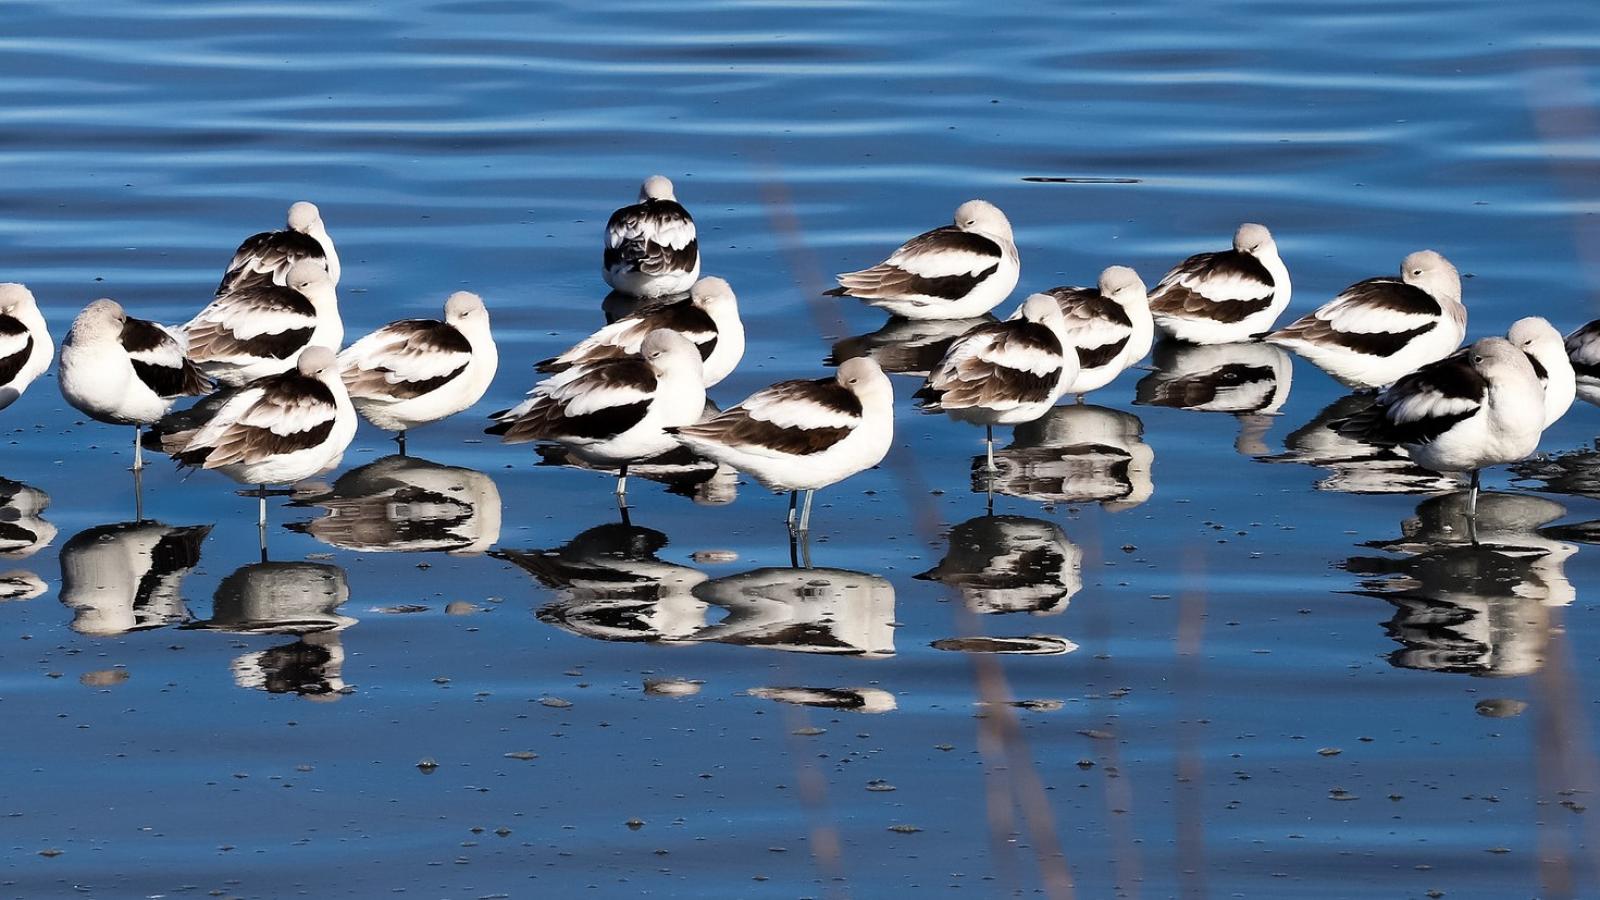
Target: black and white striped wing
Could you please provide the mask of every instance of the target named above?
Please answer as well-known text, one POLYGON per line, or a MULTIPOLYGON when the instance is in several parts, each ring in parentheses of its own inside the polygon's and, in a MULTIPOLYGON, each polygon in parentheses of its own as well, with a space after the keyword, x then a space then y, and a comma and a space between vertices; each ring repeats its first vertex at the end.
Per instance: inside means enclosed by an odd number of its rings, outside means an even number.
POLYGON ((122 328, 120 341, 131 362, 137 377, 153 392, 163 398, 200 395, 209 391, 213 384, 186 355, 181 341, 165 327, 153 322, 129 317, 122 328))
POLYGON ((1054 333, 1043 324, 1017 320, 978 325, 951 345, 944 358, 928 377, 925 387, 917 394, 928 411, 971 408, 1003 410, 1048 400, 1063 376, 1063 348, 1054 333))
POLYGON ((614 273, 638 272, 648 276, 691 272, 699 259, 695 223, 686 209, 674 200, 652 199, 615 211, 607 223, 604 262, 605 269, 614 273))
POLYGON ((438 320, 413 319, 393 322, 362 338, 339 354, 341 376, 352 397, 396 401, 415 398, 436 390, 460 376, 471 362, 472 348, 466 337, 455 327, 438 320))
POLYGON ((198 363, 244 359, 287 359, 305 347, 315 330, 317 319, 316 309, 308 298, 289 287, 253 282, 215 300, 184 327, 189 357, 198 363))
POLYGON ((213 468, 234 464, 254 464, 281 455, 317 447, 326 440, 335 423, 337 408, 333 392, 319 380, 291 371, 259 380, 236 394, 189 440, 187 449, 177 457, 181 463, 213 468))
POLYGON ((34 347, 34 338, 26 325, 14 316, 0 314, 0 389, 9 384, 16 378, 30 358, 34 347))
POLYGON ((1426 366, 1402 378, 1380 395, 1378 405, 1384 417, 1389 437, 1399 444, 1427 444, 1460 422, 1476 415, 1486 400, 1488 389, 1487 379, 1471 366, 1466 353, 1461 352, 1426 366))
POLYGON ((591 363, 599 360, 637 354, 645 337, 654 330, 667 330, 679 333, 696 345, 703 361, 709 357, 717 345, 718 329, 710 314, 686 300, 645 310, 625 317, 604 327, 559 356, 539 362, 535 368, 542 372, 559 372, 578 364, 591 363))
POLYGON ((1251 255, 1234 250, 1194 255, 1167 273, 1150 294, 1150 307, 1153 314, 1178 318, 1201 319, 1230 324, 1239 322, 1268 308, 1274 298, 1276 286, 1273 276, 1261 262, 1251 255))
POLYGON ((292 230, 258 233, 245 240, 236 251, 217 289, 217 296, 224 295, 244 282, 253 280, 250 276, 266 276, 265 280, 281 286, 285 284, 288 271, 295 263, 307 258, 321 260, 326 266, 326 253, 320 242, 308 235, 292 230))
POLYGON ((1354 284, 1326 304, 1275 333, 1273 337, 1337 347, 1373 356, 1388 357, 1398 352, 1418 337, 1438 327, 1443 310, 1438 301, 1422 289, 1392 277, 1377 277, 1354 284))
POLYGON ((1590 381, 1600 380, 1600 318, 1579 328, 1565 338, 1565 348, 1568 356, 1579 379, 1590 381))
POLYGON ((1123 307, 1101 294, 1097 288, 1077 287, 1058 287, 1046 292, 1055 298, 1066 322, 1065 331, 1067 342, 1077 350, 1080 366, 1084 369, 1098 368, 1109 364, 1125 351, 1133 332, 1133 322, 1123 307))
POLYGON ((922 297, 933 301, 962 299, 998 269, 1004 257, 1003 247, 993 239, 951 226, 945 226, 912 238, 882 263, 868 269, 836 276, 840 287, 827 293, 838 296, 851 296, 867 300, 922 297))
POLYGON ((657 378, 646 362, 639 357, 624 357, 571 368, 536 385, 526 400, 514 408, 493 414, 496 424, 487 429, 487 433, 500 435, 506 444, 545 439, 602 440, 622 434, 643 420, 655 398, 657 378))
POLYGON ((825 451, 844 439, 861 423, 863 410, 860 400, 834 378, 780 382, 754 394, 740 404, 703 422, 675 429, 677 434, 738 448, 754 454, 769 456, 803 456, 825 451))

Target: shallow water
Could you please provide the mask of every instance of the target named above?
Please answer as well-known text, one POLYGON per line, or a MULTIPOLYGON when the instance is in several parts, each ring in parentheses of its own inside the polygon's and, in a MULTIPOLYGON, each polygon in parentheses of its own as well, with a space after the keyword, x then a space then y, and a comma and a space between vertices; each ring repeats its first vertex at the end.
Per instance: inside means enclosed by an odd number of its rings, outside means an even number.
MULTIPOLYGON (((1295 278, 1297 313, 1427 245, 1459 263, 1476 335, 1537 309, 1566 331, 1595 315, 1600 15, 1592 4, 1157 4, 712 2, 614 5, 417 1, 376 5, 125 3, 112 8, 13 1, 0 34, 0 243, 4 277, 35 289, 58 336, 83 302, 110 294, 141 315, 179 322, 206 300, 232 247, 302 197, 320 204, 346 263, 341 305, 352 335, 470 287, 489 301, 504 362, 491 395, 473 412, 412 436, 416 465, 346 473, 392 452, 379 433, 363 428, 333 490, 434 517, 404 553, 361 552, 314 507, 273 504, 272 566, 258 565, 252 503, 221 478, 155 466, 145 477, 146 514, 171 526, 211 526, 166 537, 171 576, 130 603, 62 584, 87 553, 162 535, 105 527, 134 518, 125 432, 78 420, 47 377, 6 411, 0 590, 30 599, 0 603, 0 759, 0 887, 4 896, 878 896, 1035 893, 1097 897, 1591 897, 1597 889, 1593 832, 1596 530, 1594 458, 1567 452, 1518 479, 1492 472, 1483 551, 1460 547, 1459 515, 1437 478, 1321 452, 1306 425, 1343 393, 1313 368, 1246 348, 1247 358, 1171 357, 1112 386, 1003 442, 1008 478, 990 519, 969 477, 978 430, 912 412, 903 377, 896 447, 884 466, 820 495, 809 571, 792 571, 779 498, 722 480, 692 500, 636 480, 631 530, 618 526, 606 479, 481 440, 482 413, 507 405, 532 383, 531 361, 556 353, 600 321, 599 228, 649 172, 669 174, 700 223, 705 266, 737 289, 752 341, 743 367, 712 392, 724 405, 777 378, 812 377, 837 342, 878 331, 881 313, 817 296, 826 274, 865 264, 975 195, 997 202, 1016 223, 1027 289, 1090 281, 1104 264, 1133 264, 1151 283, 1177 258, 1222 246, 1239 220, 1269 223, 1295 278), (1223 367, 1234 376, 1201 411, 1162 406, 1163 385, 1223 367), (1019 549, 1018 575, 998 588, 963 577, 999 541, 1019 549), (953 645, 976 634, 1032 642, 953 645)), ((1581 405, 1545 436, 1548 452, 1587 449, 1599 413, 1581 405)))

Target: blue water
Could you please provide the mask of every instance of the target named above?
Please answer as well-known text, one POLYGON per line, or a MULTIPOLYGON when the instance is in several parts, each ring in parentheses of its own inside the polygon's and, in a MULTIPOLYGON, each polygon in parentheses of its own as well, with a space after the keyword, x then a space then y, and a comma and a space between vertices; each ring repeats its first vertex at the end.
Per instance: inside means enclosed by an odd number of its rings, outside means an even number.
MULTIPOLYGON (((1090 281, 1105 264, 1132 264, 1151 282, 1183 255, 1221 247, 1240 220, 1270 225, 1294 277, 1296 313, 1428 246, 1460 265, 1475 336, 1536 310, 1567 331, 1597 314, 1600 12, 1592 3, 1050 4, 841 2, 236 4, 10 2, 0 36, 0 278, 28 283, 59 336, 84 302, 109 294, 141 316, 181 322, 205 301, 238 240, 277 223, 292 200, 317 201, 343 256, 342 311, 352 336, 401 315, 430 315, 457 288, 485 296, 503 352, 500 377, 478 409, 411 436, 414 456, 478 473, 441 552, 359 553, 282 526, 312 522, 319 510, 273 503, 272 559, 301 566, 258 570, 253 504, 222 478, 155 465, 145 477, 145 514, 171 526, 210 525, 194 569, 152 609, 66 608, 59 556, 77 534, 134 518, 126 432, 80 420, 46 376, 0 417, 8 436, 0 475, 49 497, 0 566, 31 599, 0 603, 1 894, 5 896, 882 897, 928 894, 1160 897, 1594 897, 1596 606, 1595 500, 1562 481, 1490 473, 1504 553, 1464 551, 1427 495, 1316 490, 1330 469, 1267 461, 1342 391, 1299 362, 1225 413, 1135 405, 1137 370, 1090 399, 1127 415, 1153 457, 1142 495, 1108 497, 1041 482, 995 501, 997 516, 960 534, 1020 529, 1049 550, 1017 591, 985 594, 914 576, 941 565, 950 529, 986 513, 969 477, 977 430, 913 412, 903 377, 896 446, 885 464, 819 496, 810 574, 792 574, 780 500, 744 483, 732 503, 700 504, 636 479, 632 532, 618 532, 607 479, 484 441, 481 419, 532 385, 532 367, 600 323, 599 229, 646 174, 668 174, 700 224, 705 270, 734 284, 751 338, 744 365, 712 394, 725 405, 776 379, 817 376, 836 341, 877 331, 881 313, 818 295, 829 274, 867 264, 977 195, 1001 205, 1017 228, 1025 290, 1090 281), (933 646, 979 634, 1040 639, 1054 654, 985 656, 933 646), (851 710, 784 704, 749 690, 841 687, 851 710), (1520 715, 1484 716, 1479 701, 1523 701, 1520 715)), ((1600 413, 1580 405, 1545 435, 1547 452, 1586 449, 1600 413)), ((393 450, 364 427, 337 477, 393 450)))

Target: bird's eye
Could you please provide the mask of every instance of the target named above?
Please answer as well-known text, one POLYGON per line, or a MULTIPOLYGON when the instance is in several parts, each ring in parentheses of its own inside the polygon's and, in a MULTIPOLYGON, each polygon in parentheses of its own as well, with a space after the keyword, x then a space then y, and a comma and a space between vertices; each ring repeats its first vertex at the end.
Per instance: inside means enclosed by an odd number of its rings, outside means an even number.
POLYGON ((1411 274, 1414 276, 1419 276, 1423 274, 1423 270, 1419 269, 1414 269, 1411 274))
POLYGON ((859 379, 853 378, 848 381, 848 385, 849 384, 853 385, 857 383, 859 379))
POLYGON ((1484 360, 1484 358, 1480 356, 1474 356, 1472 360, 1476 363, 1482 363, 1484 360))

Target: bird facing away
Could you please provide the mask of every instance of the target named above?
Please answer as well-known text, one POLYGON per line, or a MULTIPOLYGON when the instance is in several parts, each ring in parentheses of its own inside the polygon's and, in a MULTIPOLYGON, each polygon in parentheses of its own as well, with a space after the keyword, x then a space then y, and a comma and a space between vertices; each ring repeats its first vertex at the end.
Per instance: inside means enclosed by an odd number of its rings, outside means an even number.
POLYGON ((497 348, 491 333, 489 314, 480 296, 467 292, 455 292, 445 302, 443 320, 409 319, 392 322, 361 338, 337 356, 340 374, 356 410, 379 429, 398 433, 396 440, 404 454, 406 433, 411 429, 436 422, 469 408, 483 396, 492 381, 498 366, 497 348))
POLYGON ((695 223, 689 213, 677 200, 672 182, 663 176, 655 175, 643 181, 637 203, 616 210, 608 220, 602 273, 608 285, 625 294, 645 298, 670 296, 688 291, 699 276, 701 267, 695 223))
POLYGON ((1543 317, 1526 317, 1513 322, 1506 338, 1526 355, 1543 389, 1544 409, 1544 426, 1546 430, 1569 410, 1576 396, 1576 378, 1574 368, 1567 355, 1561 334, 1543 317))
POLYGON ((693 343, 674 331, 655 331, 643 338, 639 355, 605 359, 556 374, 535 386, 526 400, 514 407, 490 415, 496 421, 485 433, 499 435, 506 444, 542 440, 556 441, 590 464, 618 468, 617 494, 619 505, 625 507, 627 464, 662 454, 677 445, 666 429, 698 420, 706 404, 700 353, 693 343))
POLYGON ((1124 370, 1138 363, 1150 352, 1155 333, 1144 282, 1131 268, 1113 265, 1101 273, 1097 287, 1058 287, 1045 292, 1055 299, 1063 315, 1065 344, 1076 351, 1079 363, 1078 374, 1064 386, 1063 394, 1075 394, 1081 402, 1086 393, 1106 386, 1124 370))
POLYGON ((1047 294, 1030 295, 1008 320, 978 325, 952 343, 917 394, 924 411, 946 413, 956 420, 986 426, 987 470, 993 472, 993 426, 1019 424, 1037 419, 1055 404, 1079 370, 1077 353, 1067 347, 1064 319, 1055 298, 1047 294))
POLYGON ((1467 312, 1461 301, 1461 281, 1455 266, 1435 251, 1425 250, 1409 254, 1402 263, 1399 277, 1381 276, 1355 283, 1312 313, 1269 335, 1266 339, 1296 352, 1348 387, 1365 390, 1392 384, 1405 375, 1456 351, 1466 334, 1467 312))
POLYGON ((318 262, 328 274, 330 282, 336 286, 340 279, 341 269, 337 253, 316 205, 300 200, 288 209, 286 229, 256 234, 246 239, 237 249, 220 282, 216 294, 220 297, 246 282, 269 282, 280 286, 287 285, 289 272, 297 262, 308 259, 318 262))
POLYGON ((179 397, 205 394, 212 384, 186 356, 181 341, 162 325, 129 316, 117 301, 102 298, 89 304, 76 317, 60 351, 59 386, 64 398, 79 411, 102 423, 135 426, 133 469, 142 469, 141 428, 162 418, 179 397))
POLYGON ((1596 319, 1575 330, 1564 339, 1565 350, 1575 373, 1577 397, 1591 404, 1600 405, 1600 319, 1596 319))
POLYGON ((754 477, 771 490, 790 493, 789 525, 794 532, 809 531, 809 512, 814 492, 877 465, 888 452, 893 436, 893 392, 888 376, 868 357, 845 360, 832 378, 784 381, 756 392, 737 405, 704 421, 671 429, 680 442, 699 455, 729 465, 754 477), (797 524, 794 518, 798 491, 806 494, 805 508, 797 524))
POLYGON ((1543 389, 1526 354, 1504 338, 1490 337, 1475 342, 1466 352, 1433 362, 1406 376, 1381 393, 1372 408, 1345 421, 1340 428, 1361 434, 1368 440, 1402 446, 1417 464, 1440 473, 1471 472, 1473 509, 1482 467, 1524 460, 1535 451, 1542 432, 1545 413, 1543 389))
POLYGON ((837 276, 840 287, 826 292, 831 296, 853 296, 897 316, 912 319, 963 319, 984 315, 1005 299, 1016 286, 1020 272, 1019 259, 1010 222, 997 206, 981 200, 968 201, 957 208, 953 223, 924 233, 906 242, 881 263, 870 268, 837 276))
POLYGON ((23 285, 15 283, 0 283, 0 410, 17 400, 34 380, 48 368, 54 356, 54 345, 33 294, 23 285))
POLYGON ((219 296, 182 328, 189 356, 207 375, 228 386, 238 386, 269 375, 292 371, 301 352, 311 346, 337 347, 342 343, 344 331, 333 283, 320 261, 304 259, 290 267, 284 286, 261 280, 245 280, 229 293, 219 296))
POLYGON ((651 305, 623 317, 599 330, 560 355, 537 363, 537 371, 552 373, 599 360, 638 353, 642 341, 651 332, 664 329, 679 333, 696 345, 703 359, 702 373, 706 388, 716 385, 732 372, 742 358, 745 350, 745 333, 734 292, 724 279, 712 276, 701 279, 692 287, 688 298, 659 305, 651 305))
POLYGON ((1274 238, 1265 226, 1246 222, 1235 231, 1232 249, 1193 255, 1169 271, 1149 294, 1149 304, 1156 326, 1175 339, 1196 344, 1220 344, 1247 340, 1267 332, 1290 301, 1292 287, 1288 271, 1281 259, 1274 238))

